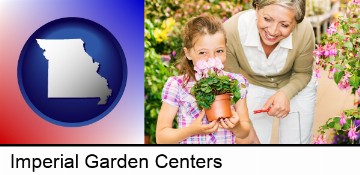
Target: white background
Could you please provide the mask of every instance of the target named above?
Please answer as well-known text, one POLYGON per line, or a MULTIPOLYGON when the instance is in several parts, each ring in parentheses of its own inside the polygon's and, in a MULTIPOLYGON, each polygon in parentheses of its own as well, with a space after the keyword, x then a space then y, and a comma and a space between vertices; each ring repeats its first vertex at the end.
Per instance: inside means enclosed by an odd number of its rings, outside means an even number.
POLYGON ((202 146, 187 147, 175 146, 104 146, 96 147, 92 146, 86 147, 52 147, 36 147, 32 146, 26 147, 8 147, 0 146, 0 174, 22 174, 20 175, 31 174, 52 175, 57 174, 62 175, 91 173, 95 175, 101 173, 101 175, 122 174, 158 174, 175 175, 179 174, 212 175, 227 174, 231 175, 235 174, 258 175, 270 174, 283 175, 304 175, 311 174, 321 175, 350 173, 351 174, 358 173, 360 147, 293 147, 279 147, 271 146, 267 147, 261 146, 256 147, 250 146, 224 146, 212 147, 202 146), (79 169, 43 168, 36 169, 34 174, 31 169, 11 169, 11 153, 16 157, 41 158, 47 157, 52 158, 58 157, 62 154, 66 157, 75 157, 75 153, 79 155, 79 169), (222 168, 158 168, 155 163, 155 158, 160 154, 164 154, 171 158, 190 158, 192 154, 196 158, 221 158, 222 168), (149 168, 120 168, 116 167, 111 169, 93 168, 88 168, 85 164, 85 157, 90 154, 95 154, 99 157, 112 158, 116 158, 123 157, 125 153, 128 158, 147 158, 149 163, 149 168))

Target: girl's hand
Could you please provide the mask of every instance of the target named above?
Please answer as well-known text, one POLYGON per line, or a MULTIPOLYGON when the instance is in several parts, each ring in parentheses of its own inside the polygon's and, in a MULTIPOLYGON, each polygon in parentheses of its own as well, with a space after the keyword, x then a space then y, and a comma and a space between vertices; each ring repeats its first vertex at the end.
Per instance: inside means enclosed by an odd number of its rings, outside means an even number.
POLYGON ((190 127, 193 132, 192 133, 193 135, 198 134, 206 134, 213 133, 217 131, 219 126, 219 123, 215 120, 208 124, 203 124, 202 121, 205 115, 205 113, 203 109, 200 114, 193 122, 189 127, 190 127))
POLYGON ((283 118, 287 116, 289 114, 290 110, 290 102, 288 98, 285 93, 279 91, 269 98, 263 107, 264 110, 269 108, 270 107, 271 107, 270 112, 269 110, 268 115, 277 117, 278 118, 283 118))
POLYGON ((221 128, 230 130, 231 131, 237 126, 239 125, 240 119, 240 118, 237 112, 236 112, 232 109, 231 108, 232 116, 233 117, 227 118, 222 118, 219 120, 220 126, 221 128))

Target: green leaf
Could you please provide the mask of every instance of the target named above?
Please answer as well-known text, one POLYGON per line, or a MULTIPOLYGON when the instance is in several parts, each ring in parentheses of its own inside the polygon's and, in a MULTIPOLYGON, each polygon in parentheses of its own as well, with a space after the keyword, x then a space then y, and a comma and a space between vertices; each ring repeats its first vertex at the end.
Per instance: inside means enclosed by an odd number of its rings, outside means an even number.
POLYGON ((341 125, 339 123, 335 123, 334 128, 336 130, 340 130, 341 129, 341 125))
POLYGON ((334 75, 334 80, 336 83, 337 84, 338 84, 340 80, 341 80, 344 75, 344 71, 339 71, 341 72, 335 72, 334 75))
POLYGON ((343 128, 344 130, 348 130, 350 128, 350 124, 348 123, 344 123, 343 128))
POLYGON ((344 69, 342 65, 336 64, 335 63, 334 68, 336 68, 336 70, 341 71, 345 70, 344 69))
POLYGON ((334 128, 335 122, 333 122, 333 121, 329 123, 328 126, 330 128, 334 128))
POLYGON ((350 79, 350 85, 354 87, 356 89, 359 87, 360 79, 357 75, 353 74, 350 79))
POLYGON ((322 126, 322 130, 327 130, 329 127, 327 125, 323 125, 325 126, 322 126))
POLYGON ((358 30, 360 30, 360 24, 358 23, 354 23, 352 26, 356 28, 358 30))
POLYGON ((334 117, 333 121, 336 123, 339 123, 340 121, 340 117, 334 117))
POLYGON ((354 49, 353 48, 353 44, 349 41, 347 42, 345 42, 344 45, 346 47, 350 50, 354 49))

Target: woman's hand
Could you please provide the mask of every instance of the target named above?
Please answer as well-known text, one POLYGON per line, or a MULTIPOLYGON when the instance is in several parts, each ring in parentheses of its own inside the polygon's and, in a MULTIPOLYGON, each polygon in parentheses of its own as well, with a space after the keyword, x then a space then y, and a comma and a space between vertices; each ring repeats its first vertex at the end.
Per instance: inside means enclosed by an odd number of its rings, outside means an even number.
POLYGON ((218 130, 219 124, 216 120, 213 121, 208 124, 203 124, 202 121, 205 115, 204 109, 199 115, 191 124, 189 127, 190 127, 193 135, 198 134, 207 134, 216 132, 218 130))
POLYGON ((268 115, 277 117, 278 118, 283 118, 287 116, 289 114, 290 110, 290 102, 288 98, 285 93, 279 91, 269 98, 263 107, 264 110, 270 108, 271 108, 269 112, 268 111, 268 115))

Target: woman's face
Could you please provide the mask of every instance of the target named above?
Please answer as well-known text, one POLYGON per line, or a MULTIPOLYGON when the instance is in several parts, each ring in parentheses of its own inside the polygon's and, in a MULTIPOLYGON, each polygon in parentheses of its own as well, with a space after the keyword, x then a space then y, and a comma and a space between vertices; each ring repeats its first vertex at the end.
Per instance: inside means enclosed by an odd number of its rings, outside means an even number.
POLYGON ((197 61, 201 60, 205 60, 206 62, 209 58, 213 58, 218 57, 222 62, 224 64, 226 60, 226 44, 224 34, 220 32, 218 32, 213 35, 206 34, 198 37, 194 39, 194 43, 193 47, 189 49, 185 48, 184 49, 187 58, 192 60, 194 65, 196 65, 197 61))
POLYGON ((289 36, 292 31, 296 25, 295 14, 294 10, 278 5, 269 5, 267 6, 266 6, 261 9, 256 9, 257 17, 257 25, 262 43, 268 46, 273 46, 280 42, 283 39, 289 36))

